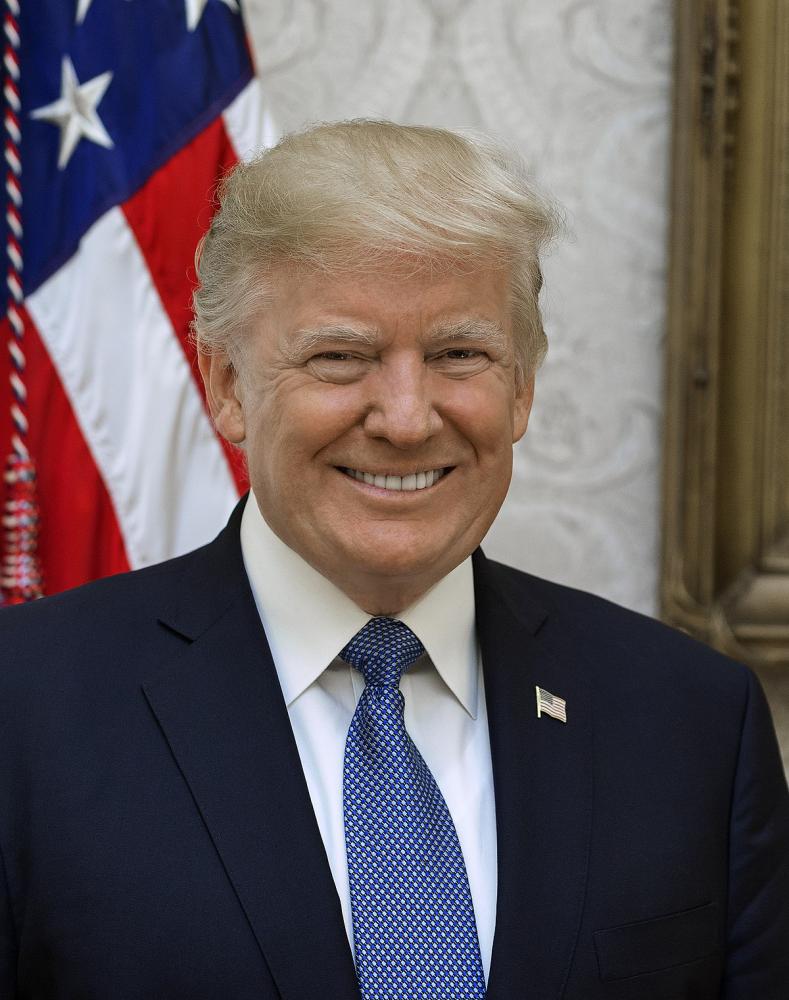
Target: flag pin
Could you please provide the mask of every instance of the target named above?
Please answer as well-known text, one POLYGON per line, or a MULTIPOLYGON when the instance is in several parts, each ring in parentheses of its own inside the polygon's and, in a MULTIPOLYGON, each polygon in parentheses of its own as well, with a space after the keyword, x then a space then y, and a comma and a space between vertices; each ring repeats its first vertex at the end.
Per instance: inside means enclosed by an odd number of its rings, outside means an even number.
POLYGON ((537 717, 539 718, 544 714, 548 715, 564 723, 567 721, 566 710, 566 701, 536 685, 537 717))

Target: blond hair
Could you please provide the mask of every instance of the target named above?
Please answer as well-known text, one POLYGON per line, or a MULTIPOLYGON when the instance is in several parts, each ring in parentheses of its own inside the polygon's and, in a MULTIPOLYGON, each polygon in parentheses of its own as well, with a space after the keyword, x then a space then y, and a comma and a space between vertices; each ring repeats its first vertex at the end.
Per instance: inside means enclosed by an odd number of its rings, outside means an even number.
POLYGON ((537 299, 542 282, 539 254, 558 229, 558 212, 535 189, 519 156, 485 139, 472 138, 445 129, 401 125, 386 121, 357 120, 322 124, 288 135, 251 161, 237 166, 223 181, 218 191, 219 209, 195 254, 199 285, 194 294, 193 334, 201 350, 236 357, 247 331, 261 313, 271 289, 270 268, 285 263, 318 268, 329 273, 345 274, 391 265, 395 259, 411 273, 428 268, 509 268, 517 364, 520 374, 533 372, 545 356, 547 344, 537 299))

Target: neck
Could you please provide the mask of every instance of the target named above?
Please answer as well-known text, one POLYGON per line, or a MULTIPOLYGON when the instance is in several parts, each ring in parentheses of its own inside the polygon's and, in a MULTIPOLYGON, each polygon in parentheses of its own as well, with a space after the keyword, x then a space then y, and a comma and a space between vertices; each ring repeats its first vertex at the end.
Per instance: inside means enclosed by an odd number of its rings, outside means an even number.
POLYGON ((373 617, 395 617, 423 597, 440 578, 425 580, 387 580, 383 582, 377 579, 351 581, 346 578, 337 578, 330 575, 327 577, 358 606, 373 617))

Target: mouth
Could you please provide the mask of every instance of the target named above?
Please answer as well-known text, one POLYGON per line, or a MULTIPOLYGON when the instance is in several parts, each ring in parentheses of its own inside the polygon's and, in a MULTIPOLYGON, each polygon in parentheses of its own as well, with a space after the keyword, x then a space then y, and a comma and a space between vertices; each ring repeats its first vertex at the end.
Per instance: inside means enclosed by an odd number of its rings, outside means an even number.
POLYGON ((454 467, 450 466, 401 475, 388 473, 376 473, 344 467, 338 467, 339 471, 358 482, 383 490, 391 492, 415 492, 429 489, 437 484, 439 480, 452 472, 454 467))

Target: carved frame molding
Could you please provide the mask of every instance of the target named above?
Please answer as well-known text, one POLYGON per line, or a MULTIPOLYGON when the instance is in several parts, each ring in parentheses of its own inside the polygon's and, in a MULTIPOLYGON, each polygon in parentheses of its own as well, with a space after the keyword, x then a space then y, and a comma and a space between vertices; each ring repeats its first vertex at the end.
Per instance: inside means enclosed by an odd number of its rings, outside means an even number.
POLYGON ((785 0, 768 0, 740 5, 736 0, 676 0, 676 51, 663 492, 664 511, 661 598, 663 619, 758 667, 789 665, 789 6, 785 0))

